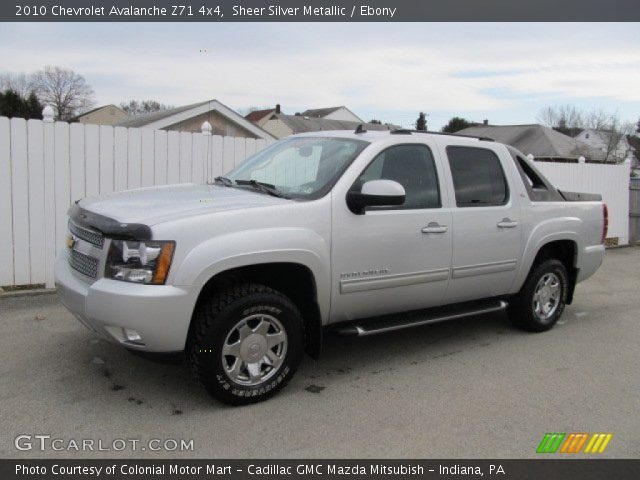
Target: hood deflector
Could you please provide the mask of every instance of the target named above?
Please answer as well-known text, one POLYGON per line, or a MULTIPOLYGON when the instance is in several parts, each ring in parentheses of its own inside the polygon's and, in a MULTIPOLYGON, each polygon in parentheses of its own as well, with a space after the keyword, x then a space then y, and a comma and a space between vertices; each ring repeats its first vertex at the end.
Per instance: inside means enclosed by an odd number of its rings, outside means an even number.
POLYGON ((147 225, 135 223, 121 223, 114 219, 108 217, 93 213, 80 207, 76 202, 68 211, 68 215, 73 222, 80 226, 91 228, 99 231, 109 238, 128 240, 150 240, 152 236, 151 228, 147 225))

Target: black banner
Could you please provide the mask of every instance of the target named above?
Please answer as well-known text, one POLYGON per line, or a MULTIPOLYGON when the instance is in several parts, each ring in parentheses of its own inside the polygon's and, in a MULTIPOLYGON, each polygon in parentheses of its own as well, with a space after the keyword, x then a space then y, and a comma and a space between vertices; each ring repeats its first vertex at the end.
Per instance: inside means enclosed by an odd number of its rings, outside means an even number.
POLYGON ((366 0, 359 1, 349 0, 231 0, 88 0, 11 0, 0 2, 0 21, 5 22, 390 22, 417 22, 484 21, 515 22, 532 21, 631 22, 640 20, 640 2, 636 0, 582 0, 578 2, 547 0, 366 0))
POLYGON ((482 478, 547 480, 560 479, 578 479, 582 480, 609 479, 623 480, 640 478, 640 460, 596 460, 592 459, 572 460, 549 459, 529 460, 301 460, 118 460, 0 460, 0 477, 4 480, 23 478, 44 480, 81 478, 144 480, 155 478, 182 480, 222 478, 230 480, 251 479, 335 479, 339 478, 368 479, 410 478, 439 479, 482 478))

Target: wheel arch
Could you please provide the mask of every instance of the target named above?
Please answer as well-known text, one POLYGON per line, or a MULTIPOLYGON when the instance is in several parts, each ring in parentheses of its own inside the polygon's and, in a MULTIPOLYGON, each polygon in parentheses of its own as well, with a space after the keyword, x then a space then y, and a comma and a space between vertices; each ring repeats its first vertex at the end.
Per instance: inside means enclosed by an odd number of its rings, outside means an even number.
POLYGON ((189 335, 193 324, 193 320, 197 310, 203 301, 215 292, 239 283, 258 283, 269 287, 287 296, 299 309, 304 323, 305 337, 305 350, 312 358, 318 358, 321 352, 323 327, 322 316, 318 295, 318 285, 315 275, 308 266, 297 262, 277 261, 242 265, 219 271, 209 278, 202 287, 198 296, 190 322, 189 335))
POLYGON ((570 238, 574 235, 568 236, 558 235, 547 238, 539 244, 535 252, 528 255, 529 261, 527 267, 523 270, 527 273, 522 276, 521 280, 518 284, 518 291, 521 289, 529 274, 537 265, 548 259, 556 259, 563 263, 568 275, 568 281, 569 281, 566 304, 572 303, 578 272, 578 243, 576 238, 570 238))

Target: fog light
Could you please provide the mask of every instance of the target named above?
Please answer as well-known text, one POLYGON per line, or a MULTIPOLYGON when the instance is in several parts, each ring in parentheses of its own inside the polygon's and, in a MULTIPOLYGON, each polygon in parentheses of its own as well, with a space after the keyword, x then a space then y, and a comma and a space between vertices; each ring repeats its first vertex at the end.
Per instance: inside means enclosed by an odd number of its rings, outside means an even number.
POLYGON ((123 329, 123 334, 125 341, 131 343, 140 345, 144 345, 144 343, 140 334, 136 331, 132 329, 124 328, 123 329))

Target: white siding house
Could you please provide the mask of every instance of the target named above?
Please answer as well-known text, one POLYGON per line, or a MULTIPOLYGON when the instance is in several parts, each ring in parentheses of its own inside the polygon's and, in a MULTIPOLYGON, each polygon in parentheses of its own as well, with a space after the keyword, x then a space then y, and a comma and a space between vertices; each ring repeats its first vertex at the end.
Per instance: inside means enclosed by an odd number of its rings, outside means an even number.
POLYGON ((301 113, 302 117, 321 118, 329 120, 335 120, 351 122, 364 123, 364 120, 359 117, 351 111, 346 106, 341 106, 335 107, 311 109, 301 113))
POLYGON ((585 129, 574 138, 584 143, 596 151, 601 152, 603 160, 613 162, 620 162, 633 159, 635 150, 627 140, 626 135, 618 134, 606 131, 590 129, 585 129))

